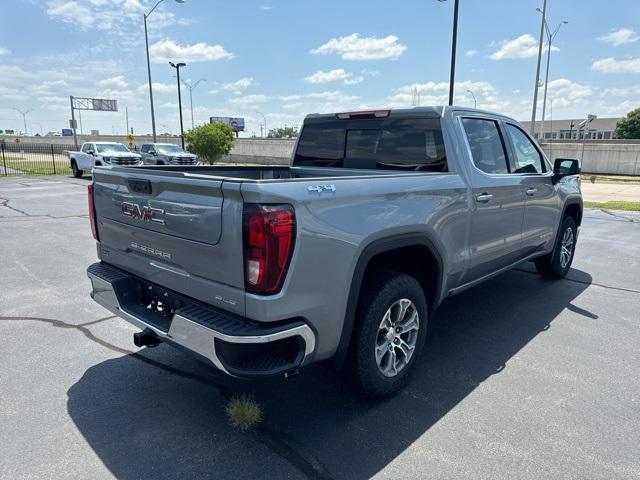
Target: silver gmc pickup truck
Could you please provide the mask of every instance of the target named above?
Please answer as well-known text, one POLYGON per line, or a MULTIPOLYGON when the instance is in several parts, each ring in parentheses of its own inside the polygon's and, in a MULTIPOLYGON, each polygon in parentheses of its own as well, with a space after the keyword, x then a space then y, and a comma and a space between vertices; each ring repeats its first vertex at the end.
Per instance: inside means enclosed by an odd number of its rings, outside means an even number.
POLYGON ((100 261, 87 268, 94 300, 142 330, 134 335, 135 345, 151 347, 163 342, 185 349, 229 375, 246 378, 282 374, 292 377, 305 365, 326 360, 349 371, 362 393, 376 399, 397 392, 409 377, 425 343, 428 321, 444 299, 530 259, 544 277, 562 278, 571 266, 583 209, 577 160, 557 159, 553 167, 538 146, 515 120, 498 114, 455 107, 422 108, 308 115, 288 167, 96 167, 89 190, 90 221, 100 261))

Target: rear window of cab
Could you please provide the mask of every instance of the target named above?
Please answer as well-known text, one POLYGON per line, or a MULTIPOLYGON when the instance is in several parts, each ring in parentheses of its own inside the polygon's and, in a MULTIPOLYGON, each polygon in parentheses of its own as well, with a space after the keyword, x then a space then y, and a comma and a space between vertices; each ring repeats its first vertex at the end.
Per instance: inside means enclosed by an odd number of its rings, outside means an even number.
POLYGON ((390 118, 370 120, 338 120, 306 124, 301 133, 294 159, 294 166, 333 167, 359 169, 381 169, 438 172, 448 172, 447 163, 440 120, 439 118, 421 118, 399 119, 390 118))

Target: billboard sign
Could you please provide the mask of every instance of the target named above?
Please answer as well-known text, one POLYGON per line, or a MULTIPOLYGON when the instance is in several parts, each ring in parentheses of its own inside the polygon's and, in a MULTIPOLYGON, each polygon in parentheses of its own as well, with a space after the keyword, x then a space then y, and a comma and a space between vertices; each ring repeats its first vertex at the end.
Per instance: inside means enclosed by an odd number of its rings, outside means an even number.
POLYGON ((73 130, 70 128, 63 128, 61 131, 62 136, 73 136, 73 130))
POLYGON ((240 117, 210 117, 210 123, 222 123, 229 126, 234 132, 240 132, 245 130, 245 119, 240 117))

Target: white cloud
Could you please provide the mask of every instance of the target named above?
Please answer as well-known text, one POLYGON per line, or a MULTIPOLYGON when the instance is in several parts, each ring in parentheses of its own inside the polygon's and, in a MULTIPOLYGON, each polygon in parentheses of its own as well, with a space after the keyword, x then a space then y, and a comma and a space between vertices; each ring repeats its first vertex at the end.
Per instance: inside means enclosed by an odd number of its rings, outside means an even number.
MULTIPOLYGON (((71 29, 98 32, 108 32, 109 42, 89 47, 98 55, 112 44, 114 39, 118 41, 120 50, 137 50, 144 41, 140 31, 142 16, 151 6, 151 2, 138 0, 47 0, 44 2, 45 13, 53 20, 69 24, 71 29)), ((158 34, 161 30, 173 25, 185 25, 189 23, 189 19, 176 17, 167 7, 168 2, 158 6, 153 15, 153 28, 150 32, 151 35, 158 34)))
POLYGON ((260 9, 264 11, 269 11, 273 9, 274 7, 271 5, 264 5, 260 6, 260 9))
POLYGON ((611 31, 606 35, 596 38, 599 40, 617 46, 624 44, 631 43, 638 41, 640 37, 634 30, 627 28, 620 28, 620 29, 611 31))
POLYGON ((149 48, 152 63, 166 63, 170 61, 179 61, 187 63, 191 63, 205 61, 211 61, 232 58, 232 54, 228 52, 220 45, 209 45, 203 42, 190 45, 180 45, 171 40, 166 39, 155 43, 149 48))
POLYGON ((560 107, 576 106, 581 104, 585 104, 591 101, 594 95, 594 91, 590 86, 569 80, 565 78, 562 78, 548 82, 548 98, 553 100, 553 108, 560 107))
POLYGON ((602 73, 640 73, 640 57, 628 59, 629 60, 619 60, 609 56, 608 58, 600 59, 594 62, 591 67, 592 70, 602 73))
POLYGON ((104 79, 97 82, 97 85, 104 88, 119 89, 125 89, 128 85, 128 83, 122 75, 118 75, 113 77, 104 79))
POLYGON ((0 85, 0 100, 16 100, 21 101, 26 99, 27 95, 25 94, 23 89, 11 88, 0 85))
POLYGON ((343 69, 334 69, 326 72, 320 70, 309 76, 304 79, 306 82, 314 84, 321 84, 335 82, 341 82, 347 85, 360 83, 364 80, 364 76, 355 76, 352 72, 347 72, 343 69))
POLYGON ((18 66, 8 65, 0 65, 0 79, 6 79, 29 78, 34 76, 30 73, 18 66))
POLYGON ((248 95, 235 97, 229 100, 228 103, 243 108, 248 108, 258 104, 266 102, 268 99, 266 95, 260 94, 250 94, 248 95))
MULTIPOLYGON (((413 105, 415 93, 420 95, 420 105, 442 105, 448 102, 449 82, 428 82, 426 83, 416 83, 403 86, 394 90, 393 94, 388 98, 393 106, 408 106, 413 105)), ((457 99, 456 103, 468 104, 469 100, 467 90, 471 90, 479 101, 490 99, 493 101, 497 90, 488 82, 481 82, 463 81, 455 83, 455 91, 457 99)))
MULTIPOLYGON (((515 59, 523 59, 537 56, 538 52, 538 42, 531 34, 524 34, 512 40, 507 40, 500 42, 500 48, 488 57, 494 60, 515 59)), ((557 47, 552 46, 551 51, 559 51, 557 47)), ((543 52, 546 52, 547 47, 543 45, 543 52)))
POLYGON ((295 94, 278 97, 281 100, 287 102, 300 100, 305 99, 320 99, 327 100, 335 102, 355 100, 359 99, 360 97, 352 95, 348 95, 338 90, 331 91, 317 92, 305 94, 295 94))
MULTIPOLYGON (((153 92, 164 93, 177 93, 177 84, 158 83, 154 82, 152 84, 153 92)), ((140 85, 137 89, 137 93, 148 93, 148 82, 140 85)))
POLYGON ((623 88, 619 88, 615 87, 611 88, 605 88, 602 94, 606 96, 623 97, 628 97, 631 95, 640 95, 640 85, 634 85, 623 88))
POLYGON ((465 54, 465 56, 469 57, 473 57, 477 55, 478 53, 478 51, 476 50, 468 50, 465 54))
POLYGON ((91 10, 86 4, 77 1, 59 0, 51 0, 46 3, 47 8, 46 13, 51 17, 67 23, 72 23, 81 29, 87 29, 92 26, 96 19, 91 10))
POLYGON ((311 54, 327 54, 336 53, 340 55, 343 60, 353 60, 357 61, 390 59, 394 60, 400 57, 408 47, 398 43, 398 37, 391 35, 383 38, 371 37, 360 37, 358 33, 354 33, 350 35, 338 38, 333 38, 326 43, 315 49, 311 50, 311 54))
POLYGON ((0 56, 7 55, 11 54, 11 52, 8 48, 2 47, 0 47, 0 56))
POLYGON ((219 85, 222 90, 235 91, 245 89, 255 84, 253 77, 245 77, 233 82, 219 85))
POLYGON ((68 82, 64 80, 60 79, 61 80, 50 81, 46 81, 39 84, 36 84, 31 87, 34 93, 40 94, 44 94, 51 93, 51 91, 59 88, 63 88, 68 87, 68 82))

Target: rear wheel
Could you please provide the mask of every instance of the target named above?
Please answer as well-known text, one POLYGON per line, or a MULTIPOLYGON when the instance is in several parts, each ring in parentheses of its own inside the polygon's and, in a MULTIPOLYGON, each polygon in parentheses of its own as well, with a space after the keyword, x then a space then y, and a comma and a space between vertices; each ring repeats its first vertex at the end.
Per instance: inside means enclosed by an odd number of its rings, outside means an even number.
POLYGON ((76 178, 81 178, 83 175, 83 170, 79 169, 76 162, 74 161, 71 162, 71 167, 73 175, 76 178))
POLYGON ((367 397, 376 399, 390 396, 398 392, 407 381, 419 356, 426 335, 428 311, 427 304, 421 285, 411 276, 394 272, 382 272, 367 286, 358 310, 358 316, 353 339, 353 349, 350 358, 350 370, 357 386, 367 397))
POLYGON ((564 277, 570 269, 575 251, 575 247, 577 238, 577 224, 572 216, 565 217, 559 230, 554 249, 551 253, 535 260, 536 269, 542 275, 547 278, 559 279, 564 277))

